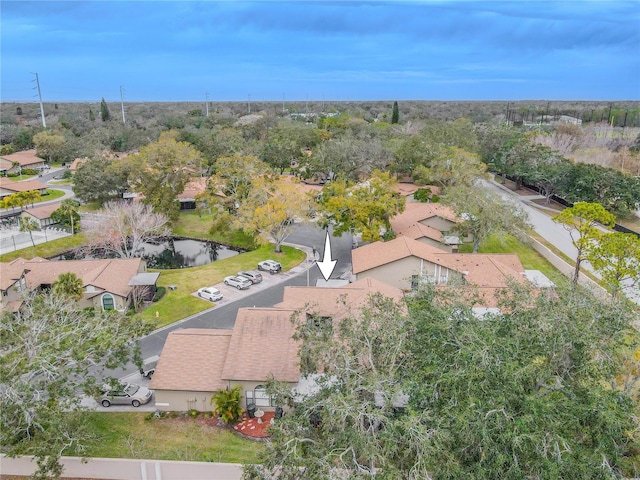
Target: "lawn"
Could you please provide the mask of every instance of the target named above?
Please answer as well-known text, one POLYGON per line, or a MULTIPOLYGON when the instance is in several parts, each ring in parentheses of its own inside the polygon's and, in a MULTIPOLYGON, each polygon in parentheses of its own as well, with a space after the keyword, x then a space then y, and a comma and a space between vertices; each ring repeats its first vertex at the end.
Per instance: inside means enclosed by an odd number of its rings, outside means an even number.
POLYGON ((175 418, 152 418, 146 413, 87 412, 82 414, 87 416, 91 431, 96 432, 98 438, 85 454, 89 457, 112 458, 138 458, 164 460, 193 461, 234 463, 255 463, 262 448, 262 444, 241 437, 226 428, 213 426, 214 419, 205 420, 201 414, 198 419, 182 416, 175 418))
POLYGON ((254 250, 198 267, 170 270, 153 270, 161 273, 156 285, 166 288, 166 293, 162 299, 147 308, 139 314, 145 320, 157 322, 156 328, 163 326, 210 308, 212 303, 192 295, 198 288, 221 283, 225 276, 234 274, 241 270, 256 268, 259 261, 269 258, 279 261, 283 266, 283 270, 289 270, 303 261, 306 257, 305 253, 292 247, 282 246, 282 253, 274 253, 274 245, 268 245, 254 250), (168 285, 176 285, 176 290, 168 290, 168 285))
POLYGON ((48 242, 36 245, 35 247, 30 247, 0 255, 0 262, 8 262, 20 257, 30 259, 37 256, 40 257, 47 258, 61 254, 76 247, 78 247, 86 244, 86 237, 81 233, 76 234, 76 235, 65 237, 48 242))
POLYGON ((241 231, 232 229, 228 229, 221 233, 211 234, 209 231, 213 223, 213 214, 199 214, 194 211, 180 212, 179 219, 173 229, 173 234, 177 236, 211 240, 222 244, 235 246, 247 249, 251 249, 255 248, 254 238, 250 235, 248 235, 241 231))
MULTIPOLYGON (((569 280, 541 255, 532 248, 526 245, 511 235, 503 235, 495 234, 491 236, 480 245, 479 253, 513 253, 517 254, 523 266, 527 270, 539 270, 557 285, 566 285, 569 280)), ((470 242, 461 246, 460 253, 471 253, 473 245, 470 242)))

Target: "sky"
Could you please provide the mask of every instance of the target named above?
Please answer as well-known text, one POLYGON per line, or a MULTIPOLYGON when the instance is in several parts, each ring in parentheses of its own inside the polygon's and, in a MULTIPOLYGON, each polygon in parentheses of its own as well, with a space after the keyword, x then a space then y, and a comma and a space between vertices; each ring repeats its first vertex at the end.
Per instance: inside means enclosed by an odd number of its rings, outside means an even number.
POLYGON ((43 101, 120 101, 121 97, 126 101, 268 101, 465 100, 640 100, 640 1, 331 1, 255 2, 233 1, 0 1, 0 101, 37 101, 36 72, 43 101))

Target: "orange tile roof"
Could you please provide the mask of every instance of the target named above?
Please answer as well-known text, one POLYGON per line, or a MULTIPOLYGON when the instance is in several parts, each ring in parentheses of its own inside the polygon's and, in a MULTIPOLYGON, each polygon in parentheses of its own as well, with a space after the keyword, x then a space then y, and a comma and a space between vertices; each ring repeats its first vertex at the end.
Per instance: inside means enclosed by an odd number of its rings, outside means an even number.
POLYGON ((2 158, 13 163, 14 162, 19 163, 22 167, 38 163, 43 163, 45 160, 36 156, 36 149, 31 149, 29 150, 23 151, 12 153, 14 154, 3 155, 2 158))
POLYGON ((222 378, 226 380, 249 381, 264 381, 271 377, 281 381, 295 382, 299 380, 300 373, 298 355, 300 344, 292 339, 295 330, 290 317, 295 311, 273 308, 240 308, 237 313, 234 329, 222 374, 222 378))
POLYGON ((157 365, 156 370, 149 385, 151 389, 197 391, 211 392, 226 388, 226 382, 222 380, 222 371, 232 335, 232 330, 208 329, 194 329, 175 330, 169 334, 165 343, 157 365))
POLYGON ((409 202, 406 203, 404 212, 398 214, 390 219, 391 227, 396 234, 402 234, 414 225, 424 220, 437 216, 457 223, 459 220, 452 209, 444 205, 435 203, 409 202))
POLYGON ((0 177, 0 188, 16 192, 21 192, 25 191, 38 190, 46 189, 48 187, 45 184, 37 180, 32 180, 14 181, 7 179, 9 178, 0 177))

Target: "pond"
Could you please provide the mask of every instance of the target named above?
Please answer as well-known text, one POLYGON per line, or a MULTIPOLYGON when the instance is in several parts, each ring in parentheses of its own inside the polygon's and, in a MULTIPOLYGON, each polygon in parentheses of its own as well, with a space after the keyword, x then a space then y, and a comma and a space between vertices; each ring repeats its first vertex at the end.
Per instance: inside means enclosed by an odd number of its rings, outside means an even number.
MULTIPOLYGON (((205 265, 215 261, 234 256, 240 252, 214 242, 179 238, 171 238, 155 243, 145 243, 139 251, 140 255, 147 261, 148 268, 167 269, 175 269, 205 265)), ((83 253, 77 254, 70 252, 55 258, 57 260, 65 260, 83 258, 111 258, 115 256, 107 254, 101 256, 98 252, 93 251, 89 256, 83 253)))

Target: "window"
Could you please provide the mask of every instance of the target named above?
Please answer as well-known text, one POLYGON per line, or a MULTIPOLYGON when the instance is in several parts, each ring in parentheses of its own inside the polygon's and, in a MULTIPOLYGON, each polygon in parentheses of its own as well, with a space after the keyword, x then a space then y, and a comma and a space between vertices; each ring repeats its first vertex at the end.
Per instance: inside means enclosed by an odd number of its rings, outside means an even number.
POLYGON ((258 407, 266 407, 273 406, 273 402, 271 397, 266 391, 265 387, 262 385, 258 385, 252 390, 247 390, 246 395, 246 401, 247 405, 254 403, 258 407))
POLYGON ((104 310, 113 310, 115 307, 114 297, 112 295, 108 294, 104 294, 102 298, 102 305, 104 310))

